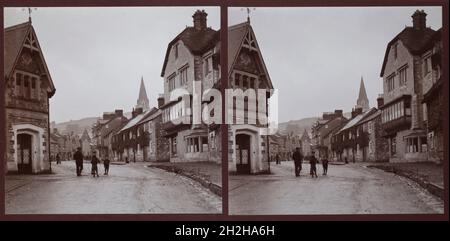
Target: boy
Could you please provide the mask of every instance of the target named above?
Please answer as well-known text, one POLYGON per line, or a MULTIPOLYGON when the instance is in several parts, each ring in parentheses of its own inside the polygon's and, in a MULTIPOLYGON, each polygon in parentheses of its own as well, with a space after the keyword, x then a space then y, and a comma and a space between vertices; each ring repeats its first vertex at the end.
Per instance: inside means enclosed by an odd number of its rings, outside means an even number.
POLYGON ((92 157, 91 160, 92 167, 91 172, 94 178, 95 177, 99 177, 98 170, 98 165, 99 161, 95 154, 95 152, 94 152, 92 157))

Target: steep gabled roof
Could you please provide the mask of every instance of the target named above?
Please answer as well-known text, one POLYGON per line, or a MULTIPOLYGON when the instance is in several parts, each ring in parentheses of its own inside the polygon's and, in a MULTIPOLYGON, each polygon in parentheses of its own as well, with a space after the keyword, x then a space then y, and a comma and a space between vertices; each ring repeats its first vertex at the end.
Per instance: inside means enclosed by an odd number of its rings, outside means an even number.
POLYGON ((401 41, 411 54, 415 55, 420 54, 423 47, 431 39, 435 32, 436 31, 430 28, 420 29, 415 29, 412 27, 404 27, 406 28, 402 31, 389 42, 386 48, 382 68, 380 73, 380 77, 383 77, 386 63, 388 58, 389 51, 392 45, 398 41, 401 41))
POLYGON ((40 45, 33 27, 31 22, 25 22, 20 24, 8 27, 4 29, 4 75, 8 77, 11 75, 18 58, 23 48, 26 38, 30 32, 35 38, 37 46, 39 50, 39 54, 45 71, 48 78, 50 90, 49 91, 49 97, 53 96, 55 92, 55 88, 49 71, 44 58, 40 45))
MULTIPOLYGON (((228 74, 230 75, 233 68, 236 60, 242 47, 245 36, 249 33, 255 36, 252 28, 249 22, 244 22, 239 24, 228 27, 228 74)), ((259 59, 260 59, 263 70, 266 75, 269 87, 274 88, 272 83, 264 61, 256 37, 253 38, 255 42, 259 59)))
POLYGON ((136 124, 139 125, 148 121, 152 120, 162 113, 162 111, 161 110, 154 107, 152 109, 148 111, 148 114, 147 114, 136 124))
POLYGON ((147 111, 140 114, 129 120, 125 126, 117 132, 121 132, 130 128, 138 124, 150 111, 147 111))
POLYGON ((163 65, 161 73, 161 77, 164 77, 165 71, 166 66, 169 58, 170 51, 173 45, 180 40, 181 40, 191 53, 195 55, 199 55, 204 53, 207 50, 211 48, 216 44, 219 39, 220 31, 218 31, 208 28, 201 30, 196 29, 193 27, 187 27, 179 34, 169 43, 167 48, 163 65))
POLYGON ((357 125, 363 121, 368 117, 377 111, 376 107, 372 108, 363 113, 358 115, 352 119, 344 126, 340 129, 338 133, 350 128, 357 125))

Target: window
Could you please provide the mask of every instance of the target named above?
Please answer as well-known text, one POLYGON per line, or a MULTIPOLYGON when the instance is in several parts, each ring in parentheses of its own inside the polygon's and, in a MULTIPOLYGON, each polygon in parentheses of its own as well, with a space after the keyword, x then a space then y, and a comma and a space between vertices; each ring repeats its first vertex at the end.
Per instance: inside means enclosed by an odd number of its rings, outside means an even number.
POLYGON ((186 68, 182 68, 180 71, 180 83, 181 85, 185 85, 188 81, 188 67, 184 67, 186 68))
POLYGON ((186 139, 187 148, 187 152, 191 153, 200 152, 199 145, 199 138, 197 137, 190 137, 186 139))
POLYGON ((179 45, 180 44, 176 43, 173 48, 174 48, 174 53, 175 59, 177 59, 179 55, 179 45))
POLYGON ((391 139, 390 137, 390 148, 391 156, 395 156, 396 154, 396 137, 392 137, 391 139))
POLYGON ((431 56, 428 56, 424 58, 423 65, 424 76, 430 72, 431 70, 431 56))
POLYGON ((205 76, 211 72, 211 67, 212 63, 211 58, 212 60, 211 56, 209 56, 205 58, 204 61, 204 74, 205 76))
POLYGON ((387 89, 389 92, 393 90, 394 90, 395 86, 395 74, 390 75, 389 77, 387 77, 386 81, 387 89))
POLYGON ((31 85, 32 89, 35 89, 36 87, 36 78, 31 78, 31 85))
POLYGON ((411 138, 407 138, 406 141, 407 142, 406 151, 408 153, 414 153, 419 152, 418 139, 417 137, 413 137, 411 138))
POLYGON ((16 76, 16 96, 21 96, 22 94, 22 75, 19 73, 17 73, 16 76))
POLYGON ((407 81, 407 66, 403 67, 399 70, 399 85, 402 86, 406 85, 407 81))
POLYGON ((176 86, 175 83, 176 85, 175 80, 175 76, 177 75, 173 74, 172 75, 168 77, 168 85, 169 91, 170 91, 174 90, 176 86))
POLYGON ((176 137, 172 137, 171 140, 171 153, 174 155, 178 154, 177 153, 177 142, 176 137))
POLYGON ((404 116, 409 116, 410 109, 407 108, 405 113, 404 107, 405 107, 404 101, 399 101, 401 102, 398 102, 389 106, 382 110, 382 123, 385 123, 390 121, 395 120, 404 116))
POLYGON ((208 138, 206 137, 201 137, 201 139, 202 143, 201 141, 202 147, 202 152, 207 152, 208 150, 208 138))

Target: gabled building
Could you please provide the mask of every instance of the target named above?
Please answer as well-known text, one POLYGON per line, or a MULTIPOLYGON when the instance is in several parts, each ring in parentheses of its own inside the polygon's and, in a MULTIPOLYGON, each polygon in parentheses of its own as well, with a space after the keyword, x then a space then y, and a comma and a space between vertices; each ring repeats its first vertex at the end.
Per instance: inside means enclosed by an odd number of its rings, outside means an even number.
POLYGON ((245 174, 265 173, 269 171, 270 149, 269 136, 266 132, 269 123, 260 118, 263 116, 268 116, 268 103, 271 96, 271 92, 274 88, 265 64, 254 32, 249 19, 245 22, 228 27, 228 86, 236 95, 240 91, 244 92, 244 97, 240 100, 234 97, 228 101, 226 113, 229 121, 233 117, 232 124, 228 125, 229 141, 229 171, 245 174), (255 92, 254 100, 246 93, 251 93, 253 89, 255 92), (239 106, 239 102, 244 103, 239 106), (239 112, 243 115, 238 116, 239 112), (261 94, 258 90, 262 90, 261 94))
POLYGON ((86 129, 85 129, 83 133, 80 138, 79 143, 80 141, 79 147, 80 145, 83 156, 87 158, 91 156, 92 154, 92 149, 91 138, 88 133, 86 129))
POLYGON ((337 132, 332 136, 331 143, 331 151, 334 152, 333 155, 337 161, 355 162, 358 161, 367 161, 367 148, 369 144, 369 139, 368 132, 359 124, 377 111, 377 109, 373 108, 365 112, 362 112, 362 108, 357 108, 352 111, 352 118, 337 132))
POLYGON ((305 129, 300 139, 301 143, 301 151, 304 156, 310 156, 311 154, 311 139, 306 129, 305 129))
POLYGON ((9 27, 4 29, 4 91, 3 95, 5 106, 5 112, 6 120, 3 127, 6 131, 6 145, 4 163, 5 161, 5 172, 16 172, 24 174, 47 172, 51 170, 50 155, 51 153, 49 103, 49 99, 54 95, 56 90, 49 71, 40 45, 31 21, 9 27))
POLYGON ((162 114, 162 128, 170 144, 170 162, 187 162, 202 161, 221 162, 221 141, 218 123, 207 123, 195 120, 192 111, 195 108, 199 109, 203 106, 209 104, 209 101, 196 101, 199 96, 194 95, 194 83, 199 83, 195 87, 200 95, 207 90, 216 88, 220 83, 220 71, 219 58, 220 44, 219 40, 220 32, 207 26, 207 12, 198 10, 193 15, 193 26, 187 27, 168 44, 161 73, 164 84, 164 93, 159 102, 165 103, 160 107, 162 114))
POLYGON ((101 158, 105 158, 107 157, 111 158, 112 151, 109 146, 110 140, 109 140, 111 132, 116 130, 124 125, 128 120, 123 114, 123 110, 117 109, 113 112, 104 112, 102 118, 97 120, 97 121, 92 128, 92 137, 90 141, 92 147, 92 151, 96 151, 97 156, 101 158))
POLYGON ((111 146, 114 153, 114 158, 121 161, 130 162, 143 161, 143 147, 147 142, 146 138, 143 134, 139 129, 137 124, 150 112, 154 111, 155 109, 150 110, 146 112, 143 112, 142 108, 138 108, 132 110, 132 116, 121 129, 117 131, 112 140, 112 144, 111 146))
POLYGON ((424 97, 423 86, 424 78, 431 70, 431 55, 424 55, 423 48, 435 35, 436 31, 426 26, 426 13, 422 10, 416 10, 412 16, 413 22, 413 26, 408 26, 391 40, 387 46, 382 66, 380 75, 383 79, 383 93, 381 98, 384 103, 381 110, 382 127, 386 137, 389 141, 390 162, 409 162, 424 161, 428 160, 428 143, 425 114, 426 104, 422 103, 424 97))
POLYGON ((324 137, 328 135, 336 126, 347 120, 343 115, 343 110, 336 110, 333 112, 324 112, 321 119, 320 117, 312 127, 311 130, 312 137, 311 140, 311 152, 314 151, 316 158, 320 158, 322 156, 328 156, 328 147, 324 145, 324 137))

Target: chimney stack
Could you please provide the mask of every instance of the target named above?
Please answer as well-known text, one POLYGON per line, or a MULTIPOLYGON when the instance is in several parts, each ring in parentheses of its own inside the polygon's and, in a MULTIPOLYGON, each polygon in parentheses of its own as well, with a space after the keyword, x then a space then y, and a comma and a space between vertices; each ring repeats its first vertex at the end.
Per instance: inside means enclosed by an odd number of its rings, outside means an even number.
POLYGON ((115 112, 116 117, 123 117, 123 110, 121 109, 116 109, 115 112))
POLYGON ((425 10, 416 10, 412 16, 413 22, 413 28, 417 30, 422 30, 426 29, 426 18, 427 14, 423 11, 425 10))
POLYGON ((158 104, 158 108, 159 108, 164 105, 164 96, 161 94, 160 94, 157 100, 158 104))
POLYGON ((205 30, 207 27, 207 14, 203 9, 202 11, 198 10, 197 10, 192 17, 193 17, 194 28, 197 30, 205 30))
POLYGON ((377 108, 380 109, 384 104, 384 99, 382 95, 380 95, 377 99, 377 108))

